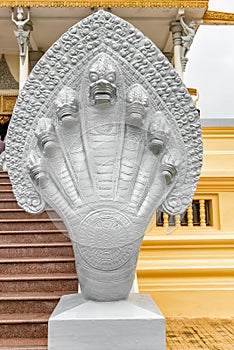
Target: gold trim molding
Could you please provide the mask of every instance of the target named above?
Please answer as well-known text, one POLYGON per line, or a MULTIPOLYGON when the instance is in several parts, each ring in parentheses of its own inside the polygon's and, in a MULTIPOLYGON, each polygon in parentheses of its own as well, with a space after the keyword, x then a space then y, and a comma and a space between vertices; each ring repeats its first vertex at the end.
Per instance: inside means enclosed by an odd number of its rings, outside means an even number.
POLYGON ((226 192, 234 192, 234 178, 232 177, 215 177, 211 176, 209 177, 200 177, 200 179, 197 188, 197 192, 202 193, 226 192))
POLYGON ((207 11, 204 16, 203 19, 203 23, 206 24, 224 25, 228 24, 230 25, 234 25, 234 13, 230 13, 213 11, 207 11))
POLYGON ((230 127, 202 127, 202 136, 206 138, 206 139, 219 138, 234 138, 234 127, 232 126, 230 127))
POLYGON ((219 231, 213 231, 213 234, 208 234, 203 231, 202 235, 194 234, 194 232, 186 236, 178 235, 169 235, 159 236, 161 235, 149 236, 145 235, 142 244, 141 249, 141 253, 144 251, 149 253, 151 256, 151 251, 154 250, 158 253, 154 255, 157 257, 159 253, 164 250, 172 250, 176 249, 179 256, 180 252, 179 249, 185 248, 190 249, 208 249, 210 250, 219 248, 221 249, 225 246, 229 247, 234 249, 234 236, 229 234, 222 233, 219 231))
POLYGON ((179 8, 208 8, 209 0, 154 0, 106 0, 62 0, 64 1, 58 0, 4 0, 0 2, 0 7, 14 7, 18 6, 41 7, 163 7, 172 8, 170 7, 179 8))

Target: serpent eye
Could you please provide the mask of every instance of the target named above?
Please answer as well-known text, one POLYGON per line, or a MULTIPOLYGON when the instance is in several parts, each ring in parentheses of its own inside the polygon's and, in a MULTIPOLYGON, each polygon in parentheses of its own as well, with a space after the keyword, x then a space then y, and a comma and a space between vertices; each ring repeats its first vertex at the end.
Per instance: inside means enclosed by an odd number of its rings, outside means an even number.
POLYGON ((113 72, 112 72, 108 74, 107 75, 106 79, 110 82, 112 83, 113 82, 116 80, 116 74, 113 72))
POLYGON ((91 72, 89 76, 91 82, 96 82, 99 78, 97 73, 93 72, 91 72))

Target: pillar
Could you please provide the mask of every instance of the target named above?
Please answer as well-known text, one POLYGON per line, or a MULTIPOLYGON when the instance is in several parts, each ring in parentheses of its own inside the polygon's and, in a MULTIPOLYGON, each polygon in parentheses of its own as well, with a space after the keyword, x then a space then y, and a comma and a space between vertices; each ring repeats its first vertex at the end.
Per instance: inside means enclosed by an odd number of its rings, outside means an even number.
POLYGON ((176 22, 172 22, 171 25, 170 29, 172 33, 173 42, 174 50, 174 65, 176 70, 182 79, 183 79, 183 71, 181 59, 182 40, 181 39, 182 34, 183 30, 181 25, 179 21, 174 21, 176 22))
POLYGON ((29 60, 28 47, 27 45, 24 61, 20 56, 19 67, 19 92, 22 89, 27 79, 29 71, 29 60))

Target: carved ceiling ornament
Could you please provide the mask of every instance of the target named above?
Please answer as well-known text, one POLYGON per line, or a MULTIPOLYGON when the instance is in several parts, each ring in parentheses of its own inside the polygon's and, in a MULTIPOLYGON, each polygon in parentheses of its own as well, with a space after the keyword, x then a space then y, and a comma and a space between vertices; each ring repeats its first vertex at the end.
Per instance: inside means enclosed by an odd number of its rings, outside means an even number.
POLYGON ((148 222, 157 207, 170 214, 183 213, 192 200, 199 177, 202 160, 202 146, 200 122, 193 101, 175 70, 156 46, 133 26, 108 12, 100 10, 80 22, 68 30, 47 52, 32 71, 18 99, 9 128, 6 150, 6 164, 15 195, 20 206, 34 215, 45 210, 46 203, 53 207, 64 220, 73 244, 77 262, 77 270, 84 297, 97 300, 114 300, 126 298, 131 288, 139 249, 148 222), (105 288, 110 281, 111 287, 105 288))

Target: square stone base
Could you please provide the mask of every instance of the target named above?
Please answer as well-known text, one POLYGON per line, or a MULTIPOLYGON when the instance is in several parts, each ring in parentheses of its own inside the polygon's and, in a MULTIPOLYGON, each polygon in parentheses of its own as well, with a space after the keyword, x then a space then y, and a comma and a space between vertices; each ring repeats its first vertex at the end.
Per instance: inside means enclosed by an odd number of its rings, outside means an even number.
POLYGON ((165 325, 165 319, 162 315, 150 296, 139 294, 130 294, 128 299, 115 302, 97 302, 86 300, 79 294, 68 295, 63 296, 54 311, 49 320, 48 350, 141 350, 166 350, 165 325))

